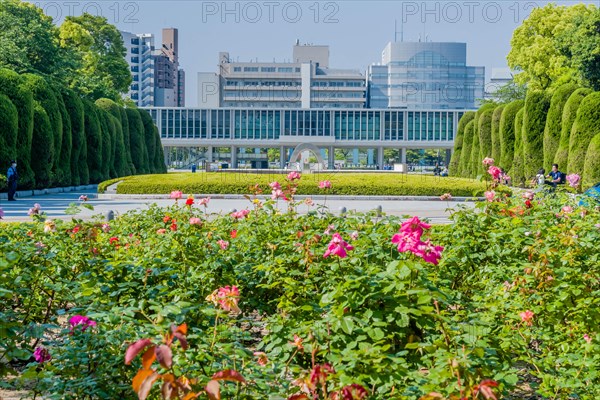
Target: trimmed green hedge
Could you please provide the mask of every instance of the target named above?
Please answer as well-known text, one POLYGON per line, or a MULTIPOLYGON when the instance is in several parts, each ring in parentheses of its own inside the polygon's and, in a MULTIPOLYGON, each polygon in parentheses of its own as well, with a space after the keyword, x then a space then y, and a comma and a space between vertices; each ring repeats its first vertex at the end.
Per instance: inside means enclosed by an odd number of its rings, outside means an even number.
POLYGON ((23 78, 13 71, 6 69, 0 69, 0 92, 8 97, 16 108, 18 115, 18 129, 16 147, 16 156, 19 167, 19 187, 25 189, 30 189, 34 187, 35 183, 35 179, 31 165, 31 147, 33 131, 33 94, 23 86, 23 78))
POLYGON ((155 157, 154 155, 155 163, 155 171, 158 173, 167 173, 167 169, 165 161, 164 153, 162 144, 158 128, 154 126, 155 150, 155 157))
POLYGON ((500 105, 494 109, 492 117, 491 130, 491 157, 496 161, 496 165, 500 163, 501 155, 501 143, 500 124, 502 115, 505 105, 500 105))
POLYGON ((523 126, 521 134, 523 145, 523 174, 525 179, 530 179, 534 177, 539 169, 543 166, 544 161, 543 144, 544 131, 546 123, 546 118, 550 104, 550 99, 547 93, 542 91, 529 91, 526 98, 525 103, 523 119, 523 126))
POLYGON ((34 126, 32 139, 31 166, 35 175, 35 187, 39 189, 50 187, 54 153, 54 147, 53 143, 54 137, 52 133, 52 124, 48 115, 43 107, 36 101, 34 104, 34 126))
POLYGON ((514 131, 515 135, 514 146, 514 154, 512 168, 510 175, 512 178, 512 183, 515 185, 523 185, 525 182, 524 167, 523 144, 522 136, 525 107, 523 107, 516 113, 514 124, 515 124, 514 131))
POLYGON ((10 161, 16 158, 16 146, 18 130, 18 116, 17 109, 8 97, 0 93, 0 165, 4 167, 10 165, 10 161))
POLYGON ((565 168, 568 164, 569 145, 572 128, 576 118, 577 112, 582 100, 593 91, 586 88, 580 88, 573 92, 565 104, 561 121, 561 134, 558 148, 553 162, 558 164, 560 168, 565 168))
POLYGON ((567 101, 573 92, 577 89, 577 85, 573 84, 566 84, 556 89, 551 99, 550 108, 549 108, 544 131, 543 147, 544 159, 544 168, 548 171, 550 170, 555 158, 559 146, 561 134, 563 110, 567 101))
POLYGON ((600 134, 596 134, 589 144, 586 154, 583 176, 583 186, 591 186, 600 183, 600 134))
POLYGON ((121 123, 121 108, 115 103, 112 100, 103 98, 96 100, 96 105, 101 109, 105 110, 113 117, 111 120, 114 125, 115 133, 113 144, 113 165, 115 176, 127 176, 132 174, 129 168, 129 159, 132 157, 126 153, 128 147, 125 146, 124 139, 123 127, 121 123))
POLYGON ((155 134, 155 126, 151 117, 149 113, 145 110, 138 110, 143 124, 144 130, 144 138, 146 153, 145 153, 148 158, 147 162, 148 168, 148 173, 157 173, 155 160, 156 152, 155 145, 156 147, 155 134))
POLYGON ((466 177, 474 178, 482 173, 482 169, 480 167, 482 159, 481 157, 480 138, 477 127, 478 125, 478 119, 476 118, 472 129, 474 130, 473 139, 471 146, 471 150, 469 160, 467 173, 466 177))
POLYGON ((127 164, 127 168, 129 171, 129 175, 135 175, 137 172, 134 164, 132 159, 131 148, 130 128, 127 113, 125 108, 119 108, 120 117, 123 135, 123 139, 125 148, 125 152, 127 164))
POLYGON ((131 155, 137 174, 145 174, 149 172, 147 162, 148 161, 147 152, 145 148, 144 133, 144 128, 140 114, 137 109, 131 108, 125 109, 127 116, 129 126, 130 146, 131 155))
POLYGON ((569 151, 567 172, 571 173, 576 173, 581 174, 583 173, 587 150, 593 137, 600 133, 600 92, 594 92, 585 97, 582 101, 577 111, 576 119, 571 132, 569 144, 569 151))
POLYGON ((87 164, 87 146, 84 129, 84 114, 82 100, 72 91, 67 89, 63 89, 62 94, 63 101, 70 118, 71 132, 71 147, 70 164, 72 185, 81 185, 89 183, 89 176, 87 164))
MULTIPOLYGON (((454 196, 480 196, 485 190, 485 183, 477 181, 457 178, 396 174, 324 174, 304 174, 301 179, 297 194, 313 195, 317 194, 346 195, 400 195, 439 196, 445 193, 450 193, 454 196), (318 183, 322 180, 330 180, 332 184, 331 190, 325 191, 318 188, 318 183)), ((258 183, 266 194, 270 194, 269 182, 278 181, 285 187, 285 175, 277 174, 225 173, 174 173, 161 175, 144 175, 127 177, 117 188, 117 194, 168 194, 174 190, 180 190, 185 193, 204 194, 251 194, 250 187, 258 183)))
POLYGON ((473 120, 475 113, 471 111, 465 113, 461 118, 458 125, 457 132, 455 139, 454 149, 451 158, 449 165, 449 174, 452 176, 458 176, 460 171, 459 167, 460 165, 461 155, 463 148, 464 135, 465 131, 465 127, 469 122, 473 120))
POLYGON ((478 157, 480 161, 487 157, 491 157, 492 153, 492 122, 494 111, 494 109, 487 109, 481 113, 478 122, 479 144, 479 157, 478 157))
POLYGON ((515 118, 517 113, 524 106, 524 101, 520 100, 510 102, 503 110, 500 122, 500 156, 499 165, 506 171, 511 171, 514 157, 515 141, 515 118))
POLYGON ((103 181, 102 166, 102 134, 100 125, 95 106, 93 103, 87 100, 83 100, 84 110, 85 131, 87 147, 87 162, 89 173, 89 177, 90 183, 98 183, 103 181))
POLYGON ((70 114, 67 109, 62 94, 62 89, 56 85, 52 86, 56 94, 57 103, 61 116, 63 129, 62 140, 60 152, 60 158, 57 171, 57 181, 62 183, 65 185, 73 185, 73 181, 71 165, 72 151, 72 136, 73 134, 70 114))
POLYGON ((459 176, 464 177, 470 176, 470 157, 472 148, 472 144, 474 137, 474 132, 475 118, 468 122, 465 126, 463 141, 463 146, 459 163, 459 176))

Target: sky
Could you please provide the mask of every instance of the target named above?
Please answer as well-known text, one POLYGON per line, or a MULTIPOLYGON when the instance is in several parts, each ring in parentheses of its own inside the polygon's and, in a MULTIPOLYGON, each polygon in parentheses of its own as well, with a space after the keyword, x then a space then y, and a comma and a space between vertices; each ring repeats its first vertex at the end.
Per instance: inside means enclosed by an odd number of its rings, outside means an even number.
MULTIPOLYGON (((486 76, 489 81, 492 68, 507 66, 506 57, 509 51, 512 33, 535 7, 544 6, 548 1, 487 0, 427 1, 375 1, 363 0, 317 1, 258 0, 254 1, 146 0, 142 1, 114 0, 79 1, 75 0, 51 1, 31 1, 39 6, 59 24, 68 15, 79 15, 83 12, 104 16, 121 30, 137 33, 154 33, 157 45, 161 39, 161 28, 174 27, 179 29, 180 65, 186 72, 186 106, 194 107, 197 103, 197 72, 216 72, 219 52, 226 51, 234 61, 286 61, 292 59, 292 48, 298 39, 301 44, 330 45, 330 67, 366 70, 367 66, 381 61, 381 52, 389 41, 467 42, 467 65, 486 67, 486 76)), ((558 4, 594 3, 599 6, 600 0, 590 1, 557 1, 558 4)))

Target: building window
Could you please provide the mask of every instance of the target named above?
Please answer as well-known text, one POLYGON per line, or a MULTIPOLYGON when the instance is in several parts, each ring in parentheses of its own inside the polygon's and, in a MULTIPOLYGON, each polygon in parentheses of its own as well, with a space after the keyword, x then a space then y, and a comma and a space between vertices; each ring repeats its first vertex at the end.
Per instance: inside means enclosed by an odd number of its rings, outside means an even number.
POLYGON ((296 73, 301 72, 301 68, 300 67, 296 67, 295 70, 296 73))
POLYGON ((139 45, 140 41, 139 42, 139 38, 132 38, 131 40, 131 44, 134 45, 139 45))
POLYGON ((293 72, 293 68, 291 67, 279 67, 278 70, 279 73, 291 73, 293 72))
POLYGON ((276 72, 276 68, 274 67, 261 67, 261 72, 276 72))
POLYGON ((241 72, 242 70, 242 68, 240 67, 234 67, 234 72, 241 72))
POLYGON ((258 72, 258 67, 244 67, 244 72, 258 72))

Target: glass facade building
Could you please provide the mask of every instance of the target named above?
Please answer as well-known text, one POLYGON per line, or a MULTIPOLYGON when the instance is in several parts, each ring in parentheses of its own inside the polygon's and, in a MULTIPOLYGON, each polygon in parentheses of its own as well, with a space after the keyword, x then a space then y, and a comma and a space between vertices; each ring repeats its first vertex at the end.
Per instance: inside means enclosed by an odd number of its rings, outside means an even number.
POLYGON ((370 66, 368 70, 369 92, 369 108, 433 109, 476 109, 479 100, 484 98, 485 71, 484 67, 466 66, 466 43, 414 42, 390 42, 383 51, 381 64, 370 66))

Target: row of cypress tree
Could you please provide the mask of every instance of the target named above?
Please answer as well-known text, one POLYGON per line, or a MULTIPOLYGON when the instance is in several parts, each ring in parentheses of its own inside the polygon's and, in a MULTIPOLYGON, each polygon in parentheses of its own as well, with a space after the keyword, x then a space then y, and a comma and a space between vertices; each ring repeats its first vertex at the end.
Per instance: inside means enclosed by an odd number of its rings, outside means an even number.
POLYGON ((82 98, 73 91, 34 74, 19 74, 7 69, 0 69, 0 165, 7 168, 12 158, 18 161, 19 189, 43 188, 58 186, 83 185, 128 175, 166 172, 162 147, 157 129, 148 112, 135 108, 124 108, 109 99, 100 99, 95 102, 82 98))
POLYGON ((492 157, 500 167, 510 175, 514 185, 524 185, 533 178, 542 166, 548 173, 553 163, 557 163, 561 172, 581 174, 585 187, 600 182, 600 93, 586 88, 580 88, 573 84, 566 84, 555 89, 551 94, 545 91, 529 91, 524 101, 516 100, 507 104, 485 104, 476 111, 465 113, 459 122, 454 150, 449 167, 450 175, 474 178, 484 173, 481 161, 486 157, 492 157))

